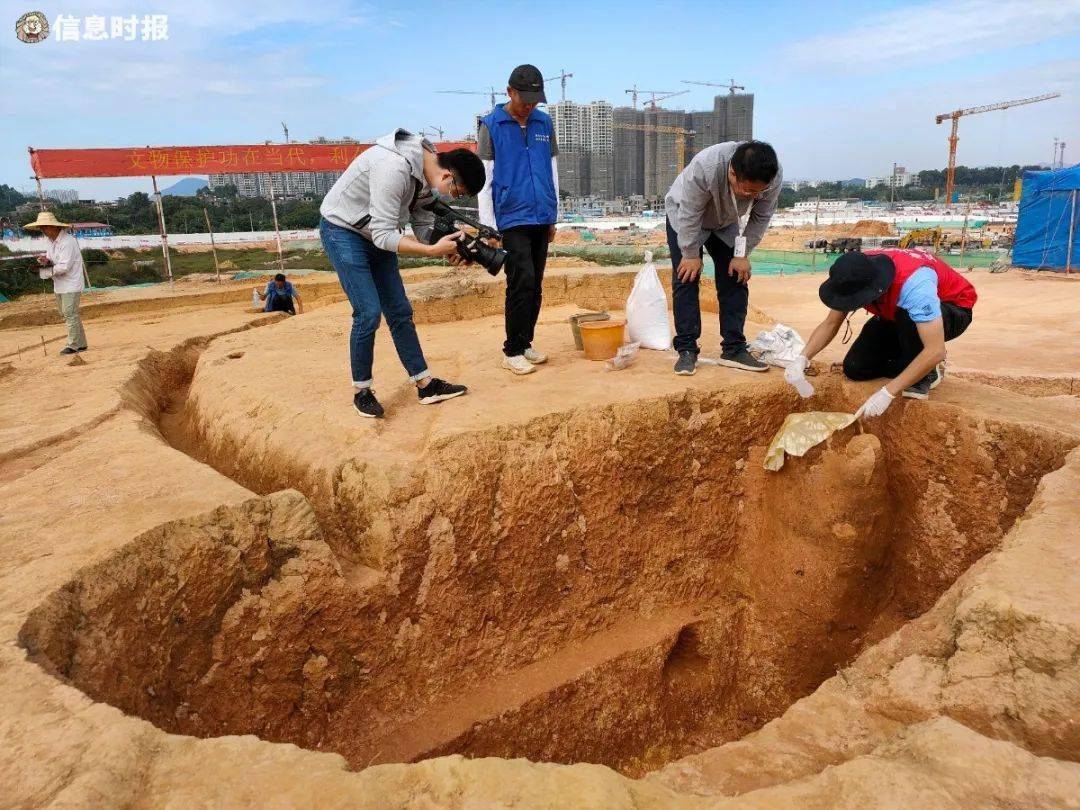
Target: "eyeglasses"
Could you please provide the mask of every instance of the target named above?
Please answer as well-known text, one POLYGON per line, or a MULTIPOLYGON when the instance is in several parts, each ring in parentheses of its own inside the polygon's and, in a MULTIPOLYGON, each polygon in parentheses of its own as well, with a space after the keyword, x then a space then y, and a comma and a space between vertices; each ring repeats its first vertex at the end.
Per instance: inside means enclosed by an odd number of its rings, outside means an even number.
POLYGON ((456 177, 451 174, 451 195, 456 198, 463 196, 457 183, 456 177))

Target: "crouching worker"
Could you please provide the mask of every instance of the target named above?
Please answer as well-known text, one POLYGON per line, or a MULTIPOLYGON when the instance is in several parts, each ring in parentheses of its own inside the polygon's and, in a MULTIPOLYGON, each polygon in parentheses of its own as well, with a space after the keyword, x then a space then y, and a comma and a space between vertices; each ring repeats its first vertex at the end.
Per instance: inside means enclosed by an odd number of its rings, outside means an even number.
POLYGON ((285 274, 279 273, 267 285, 265 291, 256 291, 260 299, 266 301, 264 311, 269 312, 282 311, 294 315, 303 313, 303 304, 300 296, 292 283, 287 280, 285 274))
POLYGON ((413 322, 413 312, 399 271, 398 254, 447 258, 455 254, 460 231, 428 244, 434 217, 425 207, 438 195, 457 197, 478 194, 485 182, 484 165, 474 153, 464 148, 438 154, 431 142, 401 129, 378 139, 374 145, 357 157, 329 191, 321 206, 320 235, 328 257, 353 308, 350 353, 355 408, 362 416, 380 418, 385 411, 374 396, 372 373, 374 342, 381 315, 385 315, 400 362, 417 388, 420 403, 426 405, 467 394, 466 386, 451 384, 430 375, 413 322), (406 225, 411 223, 413 236, 402 233, 406 225))
POLYGON ((870 397, 855 414, 861 417, 880 416, 898 395, 925 400, 944 375, 945 343, 961 335, 972 322, 972 310, 977 298, 975 288, 945 262, 921 250, 886 249, 843 254, 830 269, 828 279, 820 286, 819 297, 830 311, 807 340, 804 353, 784 372, 787 381, 811 393, 813 388, 806 383, 805 370, 809 361, 834 339, 848 314, 863 307, 872 314, 842 362, 846 377, 858 381, 887 377, 893 379, 870 397))

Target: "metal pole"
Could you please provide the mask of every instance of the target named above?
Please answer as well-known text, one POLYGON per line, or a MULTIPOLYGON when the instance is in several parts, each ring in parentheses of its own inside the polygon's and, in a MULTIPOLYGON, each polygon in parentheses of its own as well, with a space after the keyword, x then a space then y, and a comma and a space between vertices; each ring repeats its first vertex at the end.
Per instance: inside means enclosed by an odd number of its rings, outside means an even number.
POLYGON ((816 272, 816 254, 817 246, 816 246, 818 230, 818 217, 820 202, 820 197, 815 198, 814 223, 814 228, 812 240, 812 272, 816 272))
POLYGON ((151 175, 155 198, 165 266, 168 281, 172 285, 173 277, 169 253, 161 195, 156 182, 156 176, 151 175))
POLYGON ((273 188, 272 178, 271 177, 270 186, 271 202, 277 249, 279 260, 279 272, 284 273, 281 237, 280 233, 276 208, 275 196, 273 188))
POLYGON ((1069 234, 1067 247, 1066 268, 1066 273, 1071 275, 1072 256, 1072 252, 1076 214, 1077 189, 1073 189, 1071 196, 1071 208, 1069 234))
POLYGON ((35 178, 38 193, 40 210, 45 212, 46 208, 45 199, 43 192, 41 181, 39 177, 35 175, 34 180, 35 178))
POLYGON ((961 250, 958 265, 962 267, 965 252, 967 235, 968 219, 970 212, 970 202, 965 211, 965 216, 963 222, 961 237, 961 250))
POLYGON ((210 238, 215 268, 217 283, 221 284, 221 279, 220 268, 216 251, 216 247, 214 239, 214 235, 206 207, 204 208, 204 214, 208 231, 210 238))

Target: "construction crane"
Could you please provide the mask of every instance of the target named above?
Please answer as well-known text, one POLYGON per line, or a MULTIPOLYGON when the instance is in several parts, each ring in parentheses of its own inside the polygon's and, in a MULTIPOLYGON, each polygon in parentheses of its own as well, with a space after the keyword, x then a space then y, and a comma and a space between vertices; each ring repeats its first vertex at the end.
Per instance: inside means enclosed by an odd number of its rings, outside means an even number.
POLYGON ((498 91, 491 85, 486 91, 446 90, 439 90, 434 92, 445 94, 457 94, 476 95, 489 96, 492 109, 496 106, 497 95, 501 95, 504 91, 498 91))
POLYGON ((437 134, 440 141, 445 140, 444 135, 445 131, 443 128, 432 125, 426 130, 421 130, 420 134, 423 136, 433 135, 437 134))
POLYGON ((632 95, 632 105, 634 109, 637 109, 638 94, 650 94, 651 98, 648 103, 651 109, 656 109, 657 102, 671 97, 680 95, 690 92, 688 91, 645 90, 639 89, 636 85, 631 89, 623 91, 632 95))
POLYGON ((946 204, 951 204, 954 185, 958 125, 960 117, 970 115, 1035 103, 1053 98, 1060 97, 1061 93, 1053 92, 1033 97, 1008 101, 964 109, 959 109, 949 113, 937 115, 934 120, 939 125, 949 118, 952 122, 951 133, 948 140, 949 148, 945 196, 946 204))
POLYGON ((678 171, 680 174, 685 167, 686 139, 696 134, 697 131, 671 126, 625 124, 613 124, 614 129, 630 130, 654 133, 673 134, 679 136, 676 141, 678 171))
POLYGON ((546 77, 544 81, 552 81, 556 79, 560 79, 561 89, 561 101, 566 102, 566 97, 565 91, 566 89, 566 79, 573 77, 574 74, 565 72, 565 69, 560 69, 560 74, 550 77, 546 77))
POLYGON ((681 80, 682 83, 715 87, 721 87, 729 89, 729 95, 735 95, 736 90, 743 90, 747 89, 743 86, 735 85, 733 77, 728 84, 701 81, 687 80, 681 80))
POLYGON ((652 94, 652 97, 648 103, 650 109, 654 110, 658 109, 658 102, 677 96, 689 93, 689 91, 677 91, 675 92, 671 92, 661 95, 652 94))

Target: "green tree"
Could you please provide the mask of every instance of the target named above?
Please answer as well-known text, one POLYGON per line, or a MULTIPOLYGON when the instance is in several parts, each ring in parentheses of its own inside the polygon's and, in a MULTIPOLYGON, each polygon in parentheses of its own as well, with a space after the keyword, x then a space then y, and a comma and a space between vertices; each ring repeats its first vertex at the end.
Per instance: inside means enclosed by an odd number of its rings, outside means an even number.
POLYGON ((0 214, 8 214, 13 211, 16 207, 30 199, 12 187, 5 184, 0 184, 0 214))

